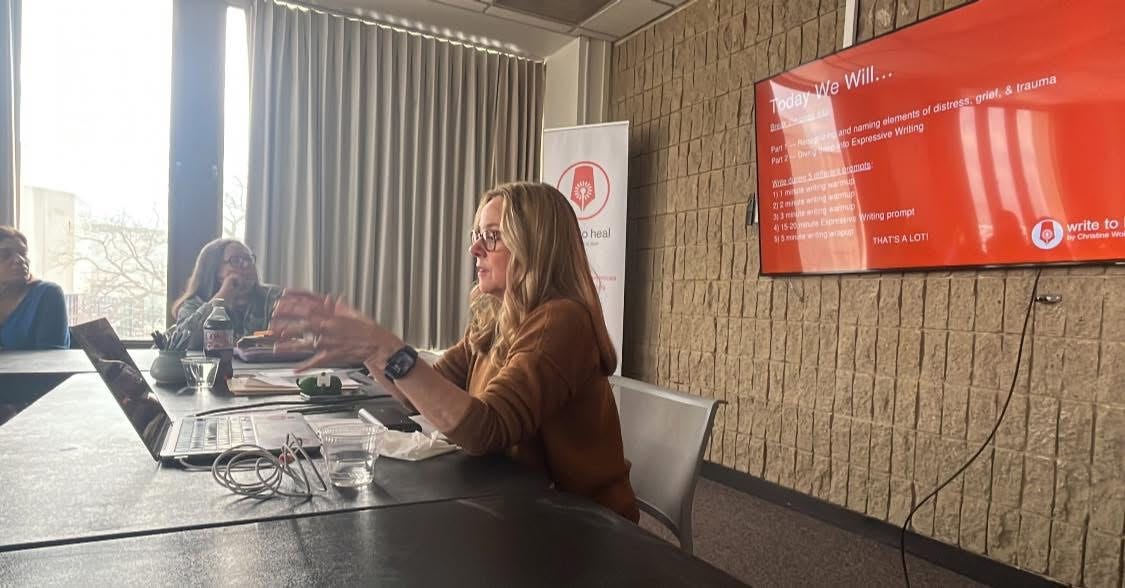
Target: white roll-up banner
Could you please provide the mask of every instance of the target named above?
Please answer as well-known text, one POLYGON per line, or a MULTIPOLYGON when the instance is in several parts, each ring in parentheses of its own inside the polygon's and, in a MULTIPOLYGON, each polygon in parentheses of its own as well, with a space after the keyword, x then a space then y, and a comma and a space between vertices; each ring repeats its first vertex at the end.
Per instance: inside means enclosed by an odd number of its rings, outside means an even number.
POLYGON ((556 187, 570 202, 577 216, 595 284, 598 289, 608 332, 619 356, 617 374, 621 371, 624 299, 629 121, 544 130, 542 148, 542 181, 556 187))

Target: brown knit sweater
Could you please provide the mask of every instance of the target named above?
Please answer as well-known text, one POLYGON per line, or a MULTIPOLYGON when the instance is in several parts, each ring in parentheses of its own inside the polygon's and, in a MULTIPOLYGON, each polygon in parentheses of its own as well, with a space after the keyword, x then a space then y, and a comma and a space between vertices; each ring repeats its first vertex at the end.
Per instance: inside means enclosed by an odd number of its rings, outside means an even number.
POLYGON ((474 355, 465 337, 443 355, 433 368, 449 381, 467 391, 475 399, 466 416, 446 435, 471 455, 505 450, 514 460, 544 469, 558 490, 586 496, 635 522, 640 518, 623 453, 619 418, 607 375, 614 370, 601 350, 593 326, 591 314, 584 305, 567 299, 547 302, 529 313, 510 347, 506 364, 497 367, 489 355, 474 355))

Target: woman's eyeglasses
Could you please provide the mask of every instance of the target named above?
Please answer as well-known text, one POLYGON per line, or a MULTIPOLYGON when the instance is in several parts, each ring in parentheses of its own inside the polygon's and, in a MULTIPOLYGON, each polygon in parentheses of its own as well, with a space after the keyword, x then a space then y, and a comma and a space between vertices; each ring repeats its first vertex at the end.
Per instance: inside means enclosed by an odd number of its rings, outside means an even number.
POLYGON ((501 232, 494 230, 489 230, 483 231, 477 230, 473 230, 470 234, 472 245, 482 240, 484 241, 484 246, 486 251, 492 252, 496 250, 497 243, 501 240, 501 232))
POLYGON ((224 260, 224 263, 236 269, 245 269, 254 266, 256 262, 256 257, 252 254, 248 256, 239 254, 236 254, 227 259, 224 260))

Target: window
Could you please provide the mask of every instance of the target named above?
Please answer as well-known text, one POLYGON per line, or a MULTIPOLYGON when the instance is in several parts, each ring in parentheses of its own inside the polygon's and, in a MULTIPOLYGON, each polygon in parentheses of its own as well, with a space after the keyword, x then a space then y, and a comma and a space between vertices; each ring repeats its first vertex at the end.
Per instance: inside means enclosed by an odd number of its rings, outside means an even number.
POLYGON ((249 121, 249 63, 246 14, 242 8, 228 7, 226 24, 225 75, 223 213, 223 236, 243 240, 245 232, 246 198, 246 184, 248 172, 249 121))
POLYGON ((28 237, 33 276, 59 283, 66 293, 72 324, 106 316, 123 338, 143 338, 151 330, 164 327, 166 320, 168 173, 172 20, 172 0, 58 0, 25 2, 22 15, 21 120, 21 186, 19 226, 28 237))

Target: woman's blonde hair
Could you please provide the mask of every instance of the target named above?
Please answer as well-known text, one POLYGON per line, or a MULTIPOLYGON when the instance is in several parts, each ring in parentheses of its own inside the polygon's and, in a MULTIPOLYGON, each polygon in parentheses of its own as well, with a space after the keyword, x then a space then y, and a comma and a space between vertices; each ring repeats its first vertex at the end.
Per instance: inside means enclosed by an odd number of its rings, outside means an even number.
POLYGON ((478 354, 492 353, 493 362, 505 364, 511 344, 526 316, 545 302, 558 299, 569 299, 583 304, 590 313, 604 373, 611 374, 616 369, 617 357, 605 326, 603 313, 574 211, 564 196, 554 187, 544 183, 516 182, 497 186, 484 194, 474 217, 474 227, 479 226, 481 211, 487 203, 498 198, 503 200, 500 223, 501 241, 511 254, 506 271, 506 287, 502 299, 481 292, 478 284, 472 291, 470 304, 471 316, 468 338, 471 349, 478 354))

